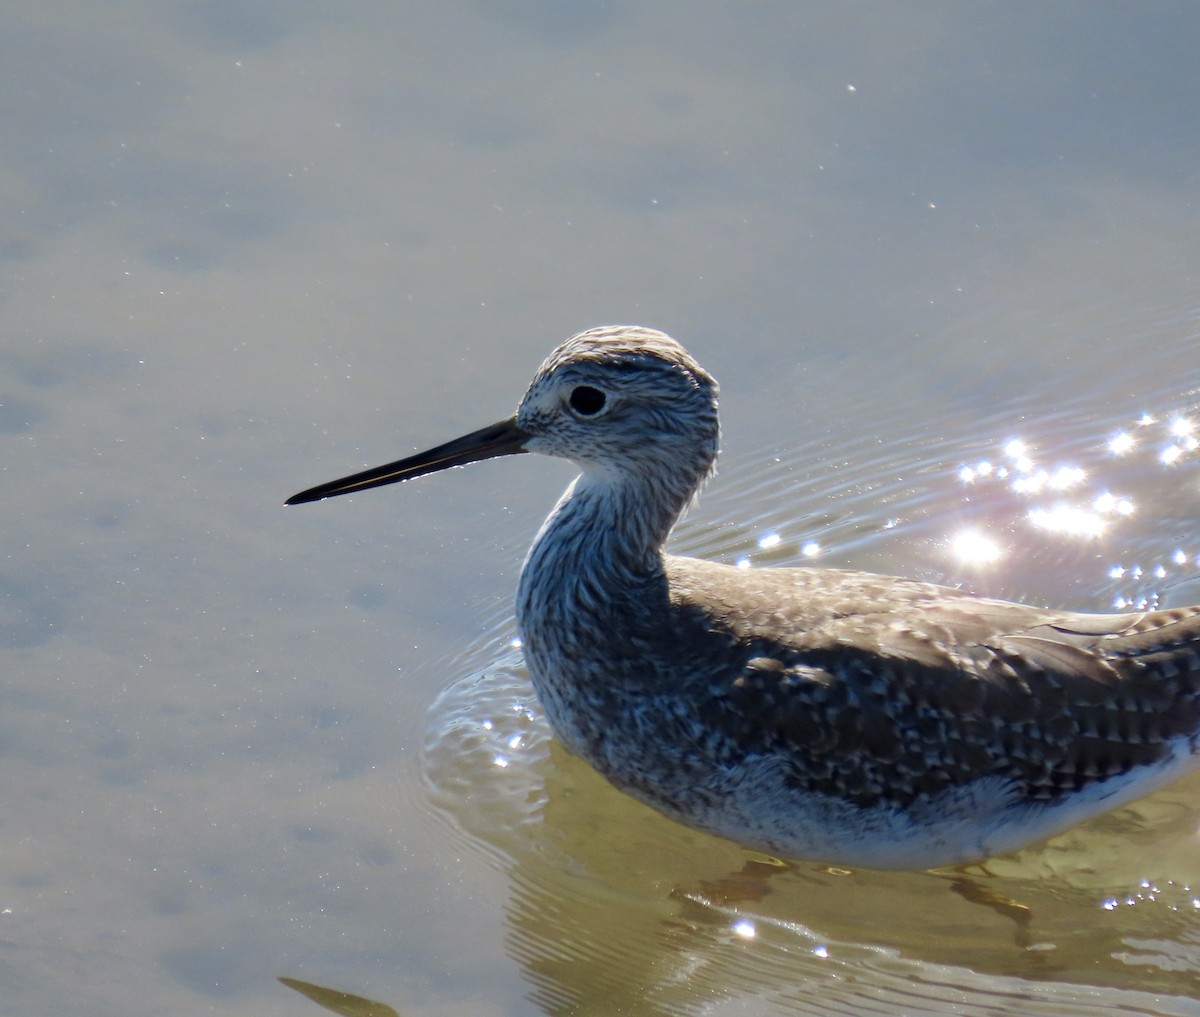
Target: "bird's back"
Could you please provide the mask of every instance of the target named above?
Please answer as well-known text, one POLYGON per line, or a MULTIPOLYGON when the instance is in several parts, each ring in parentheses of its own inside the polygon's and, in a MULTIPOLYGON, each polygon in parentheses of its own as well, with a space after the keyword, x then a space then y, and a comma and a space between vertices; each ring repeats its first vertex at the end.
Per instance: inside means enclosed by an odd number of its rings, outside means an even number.
POLYGON ((833 570, 769 569, 745 571, 731 584, 726 566, 675 557, 667 560, 672 597, 685 618, 691 615, 724 644, 729 666, 709 674, 708 719, 735 732, 748 751, 789 751, 795 760, 794 779, 800 787, 845 797, 861 805, 889 803, 904 807, 914 799, 989 775, 1013 781, 1020 800, 1046 802, 1141 767, 1155 766, 1194 748, 1200 728, 1200 607, 1114 615, 1072 613, 974 597, 961 591, 889 577, 833 570))

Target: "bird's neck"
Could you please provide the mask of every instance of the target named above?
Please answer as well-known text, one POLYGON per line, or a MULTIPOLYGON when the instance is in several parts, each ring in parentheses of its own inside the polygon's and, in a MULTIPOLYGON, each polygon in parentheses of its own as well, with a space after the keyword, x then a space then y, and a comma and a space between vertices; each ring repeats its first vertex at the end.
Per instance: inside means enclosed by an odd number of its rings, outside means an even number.
POLYGON ((637 606, 645 600, 663 596, 664 578, 662 545, 690 499, 696 484, 674 491, 666 484, 636 484, 636 478, 622 477, 610 483, 606 477, 583 474, 570 485, 536 536, 521 571, 516 608, 518 625, 533 673, 548 669, 551 661, 599 653, 602 633, 612 640, 639 623, 637 606))
POLYGON ((577 729, 579 697, 584 686, 593 697, 613 683, 595 683, 601 673, 623 674, 628 669, 612 668, 612 658, 645 643, 646 626, 661 623, 667 596, 662 544, 690 498, 692 488, 682 492, 637 490, 632 484, 609 484, 584 474, 569 487, 539 531, 522 568, 516 604, 517 621, 531 680, 556 732, 576 752, 588 739, 577 729))
POLYGON ((538 583, 553 585, 591 576, 618 583, 624 578, 633 580, 661 574, 662 546, 692 496, 693 485, 673 491, 666 483, 638 483, 636 478, 619 477, 614 481, 584 473, 570 485, 543 524, 533 542, 522 570, 522 584, 538 583))

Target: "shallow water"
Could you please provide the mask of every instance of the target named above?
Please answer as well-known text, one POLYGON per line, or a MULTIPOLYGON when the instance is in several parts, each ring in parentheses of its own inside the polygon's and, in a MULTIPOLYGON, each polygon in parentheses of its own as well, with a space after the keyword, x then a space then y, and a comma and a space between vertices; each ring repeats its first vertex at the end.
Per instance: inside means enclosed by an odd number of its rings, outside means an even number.
POLYGON ((0 247, 0 406, 6 558, 0 574, 0 751, 6 776, 0 813, 0 1009, 23 1014, 310 1013, 340 997, 292 992, 281 976, 422 1014, 1195 1014, 1200 968, 1197 778, 1019 854, 959 872, 878 874, 775 862, 672 824, 615 792, 549 740, 512 643, 511 599, 521 555, 571 468, 526 456, 317 506, 281 508, 295 490, 436 443, 509 413, 539 361, 562 337, 600 322, 635 321, 672 331, 721 382, 725 447, 718 476, 672 539, 674 551, 758 566, 810 562, 916 576, 1033 602, 1081 608, 1200 602, 1200 380, 1194 108, 1200 16, 1188 5, 649 5, 444 4, 421 9, 204 1, 172 5, 9 5, 0 37, 0 196, 8 213, 0 247))

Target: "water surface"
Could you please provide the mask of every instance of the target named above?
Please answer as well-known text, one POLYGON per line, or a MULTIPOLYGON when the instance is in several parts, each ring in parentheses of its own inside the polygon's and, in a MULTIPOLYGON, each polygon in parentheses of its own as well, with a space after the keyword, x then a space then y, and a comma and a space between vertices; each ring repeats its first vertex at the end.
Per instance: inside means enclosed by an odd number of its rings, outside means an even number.
POLYGON ((1195 49, 1200 17, 1189 5, 668 5, 508 3, 339 8, 267 2, 9 5, 1 33, 0 429, 6 552, 0 583, 0 745, 6 776, 0 832, 0 975, 6 1010, 21 1014, 313 1013, 316 1005, 275 981, 284 976, 387 1003, 401 1014, 1195 1013, 1200 960, 1196 779, 1022 853, 959 873, 875 874, 772 861, 671 824, 618 794, 552 744, 512 648, 511 597, 522 553, 571 468, 526 456, 301 510, 280 504, 298 489, 441 441, 510 413, 538 361, 563 337, 600 322, 638 322, 671 331, 720 379, 726 440, 720 475, 673 539, 676 551, 758 566, 809 561, 934 579, 1035 603, 1103 610, 1115 605, 1200 602, 1200 363, 1197 356, 1195 49))

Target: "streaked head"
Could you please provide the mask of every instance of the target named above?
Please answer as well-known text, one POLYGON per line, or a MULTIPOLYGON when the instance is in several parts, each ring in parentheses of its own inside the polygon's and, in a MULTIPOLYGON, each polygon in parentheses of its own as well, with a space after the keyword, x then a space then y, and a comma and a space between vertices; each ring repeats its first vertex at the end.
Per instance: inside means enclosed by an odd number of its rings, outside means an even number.
POLYGON ((531 435, 526 450, 570 459, 586 471, 612 475, 646 470, 702 477, 709 472, 717 454, 719 431, 717 412, 718 384, 681 345, 662 332, 638 326, 604 326, 580 333, 559 346, 540 367, 520 404, 516 419, 518 426, 531 435))

